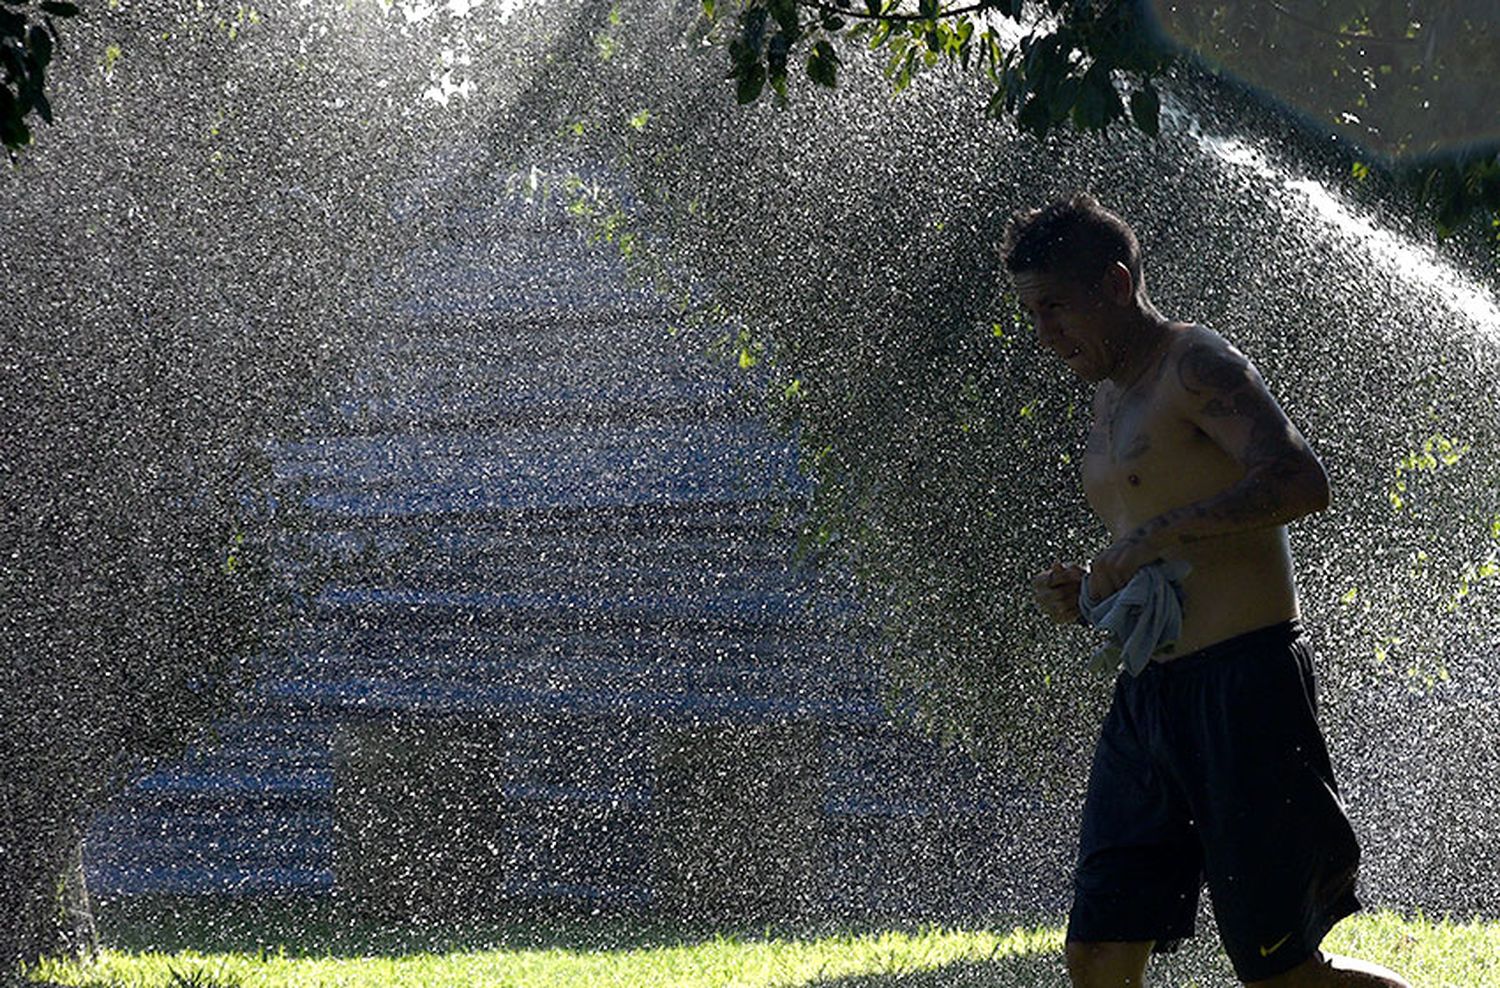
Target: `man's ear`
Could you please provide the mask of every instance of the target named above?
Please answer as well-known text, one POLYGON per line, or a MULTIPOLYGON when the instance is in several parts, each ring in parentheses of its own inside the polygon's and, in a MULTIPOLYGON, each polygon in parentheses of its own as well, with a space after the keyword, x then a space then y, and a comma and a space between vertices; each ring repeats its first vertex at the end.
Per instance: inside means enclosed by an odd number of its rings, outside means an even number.
POLYGON ((1123 262, 1115 261, 1106 269, 1101 281, 1101 289, 1107 298, 1116 304, 1122 306, 1129 305, 1134 299, 1136 293, 1133 279, 1127 266, 1123 262))

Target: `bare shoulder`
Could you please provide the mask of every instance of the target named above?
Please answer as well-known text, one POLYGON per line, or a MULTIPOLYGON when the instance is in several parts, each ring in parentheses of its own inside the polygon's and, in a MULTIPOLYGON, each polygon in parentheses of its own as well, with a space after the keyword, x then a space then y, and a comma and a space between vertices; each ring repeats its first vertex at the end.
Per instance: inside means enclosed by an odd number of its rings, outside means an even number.
POLYGON ((1258 371, 1244 354, 1215 331, 1200 325, 1183 325, 1177 332, 1169 358, 1173 371, 1166 376, 1176 392, 1176 397, 1195 411, 1210 416, 1245 414, 1251 411, 1246 399, 1258 399, 1265 394, 1265 384, 1258 371))
POLYGON ((1308 445, 1268 389, 1264 379, 1248 358, 1220 335, 1202 326, 1183 327, 1173 349, 1174 373, 1168 375, 1173 398, 1181 415, 1245 467, 1264 464, 1293 464, 1289 469, 1301 470, 1312 457, 1308 445))

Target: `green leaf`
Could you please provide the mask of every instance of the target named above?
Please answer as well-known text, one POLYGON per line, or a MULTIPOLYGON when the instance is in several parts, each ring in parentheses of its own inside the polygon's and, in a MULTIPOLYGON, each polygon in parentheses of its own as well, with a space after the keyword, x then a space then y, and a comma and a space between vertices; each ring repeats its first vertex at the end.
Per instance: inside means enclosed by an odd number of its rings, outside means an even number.
POLYGON ((1123 112, 1123 106, 1111 80, 1109 71, 1097 62, 1084 76, 1079 87, 1077 100, 1072 111, 1073 122, 1080 130, 1101 130, 1123 112))
POLYGON ((893 89, 899 93, 909 86, 916 72, 915 58, 919 49, 914 45, 906 48, 904 54, 897 58, 893 74, 894 80, 893 89))
POLYGON ((998 86, 993 92, 986 106, 986 115, 992 118, 998 118, 1004 115, 1007 108, 1007 89, 1003 86, 998 86))
POLYGON ((767 48, 767 63, 770 74, 773 78, 779 73, 784 76, 792 41, 787 34, 779 32, 771 38, 767 48))
POLYGON ((53 45, 51 37, 41 25, 31 27, 28 37, 28 45, 39 68, 44 67, 51 62, 53 51, 53 45))
POLYGON ((752 49, 742 38, 736 37, 729 42, 728 49, 731 67, 725 78, 738 78, 753 64, 759 59, 759 50, 752 49))
POLYGON ((7 147, 18 148, 31 143, 31 134, 22 115, 7 86, 0 85, 0 139, 7 147))
POLYGON ((830 42, 821 40, 816 43, 808 61, 807 70, 810 78, 815 82, 830 88, 836 87, 838 58, 830 42))
POLYGON ((49 124, 53 124, 53 117, 49 101, 44 92, 38 87, 32 98, 33 106, 44 121, 49 124))
POLYGON ((746 45, 758 56, 764 44, 768 13, 766 9, 758 7, 744 12, 741 17, 742 30, 741 35, 746 45))
POLYGON ((770 0, 769 8, 771 15, 783 33, 793 39, 800 34, 800 25, 795 0, 770 0))
POLYGON ((1066 118, 1075 108, 1079 99, 1082 82, 1079 78, 1070 76, 1061 80, 1048 94, 1047 107, 1051 121, 1056 122, 1066 118))
POLYGON ((1051 118, 1045 101, 1041 99, 1039 95, 1033 94, 1021 108, 1016 117, 1017 126, 1039 138, 1044 137, 1050 128, 1051 118))
POLYGON ((736 93, 737 101, 742 104, 752 103, 758 98, 764 87, 767 77, 766 68, 761 64, 757 62, 748 66, 738 75, 739 81, 736 93))
POLYGON ((1148 83, 1132 94, 1130 101, 1131 117, 1137 128, 1152 138, 1159 135, 1159 122, 1160 100, 1155 88, 1148 83))

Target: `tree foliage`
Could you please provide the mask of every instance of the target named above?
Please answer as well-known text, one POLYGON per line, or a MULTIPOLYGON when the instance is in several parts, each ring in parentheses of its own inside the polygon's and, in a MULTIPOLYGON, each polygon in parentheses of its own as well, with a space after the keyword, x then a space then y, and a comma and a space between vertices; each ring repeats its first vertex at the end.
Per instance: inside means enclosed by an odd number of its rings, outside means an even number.
POLYGON ((1373 165, 1402 177, 1430 207, 1439 233, 1446 236, 1471 223, 1500 235, 1500 120, 1487 93, 1500 64, 1500 19, 1492 5, 1479 2, 1437 5, 1425 12, 1402 0, 1315 0, 1285 5, 1244 0, 1196 4, 1149 3, 1144 0, 780 0, 704 0, 705 14, 724 25, 730 77, 740 103, 756 102, 768 88, 781 100, 788 98, 792 67, 802 61, 807 78, 819 86, 836 86, 843 52, 860 45, 881 55, 894 89, 903 90, 921 70, 945 62, 982 75, 990 91, 986 113, 1012 116, 1020 128, 1040 138, 1061 127, 1094 132, 1121 123, 1154 136, 1160 127, 1159 82, 1183 61, 1238 79, 1362 147, 1361 176, 1373 165))
POLYGON ((0 62, 5 73, 0 82, 0 142, 13 151, 29 143, 32 136, 26 118, 34 112, 48 123, 52 122, 51 107, 45 92, 45 76, 59 38, 53 18, 72 18, 78 16, 79 8, 66 0, 0 0, 0 62))

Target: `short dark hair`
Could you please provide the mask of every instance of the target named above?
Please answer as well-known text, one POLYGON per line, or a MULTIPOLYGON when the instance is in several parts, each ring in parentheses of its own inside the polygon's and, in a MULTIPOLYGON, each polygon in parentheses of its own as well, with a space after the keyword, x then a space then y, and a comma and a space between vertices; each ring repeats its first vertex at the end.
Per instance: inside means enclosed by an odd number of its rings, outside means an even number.
POLYGON ((1011 274, 1027 271, 1052 272, 1092 281, 1098 278, 1108 266, 1117 261, 1126 265, 1137 288, 1141 285, 1142 262, 1139 243, 1131 227, 1120 217, 1102 206, 1089 193, 1077 193, 1067 199, 1054 202, 1042 208, 1019 211, 1012 216, 1005 231, 1003 247, 1004 264, 1011 274))

